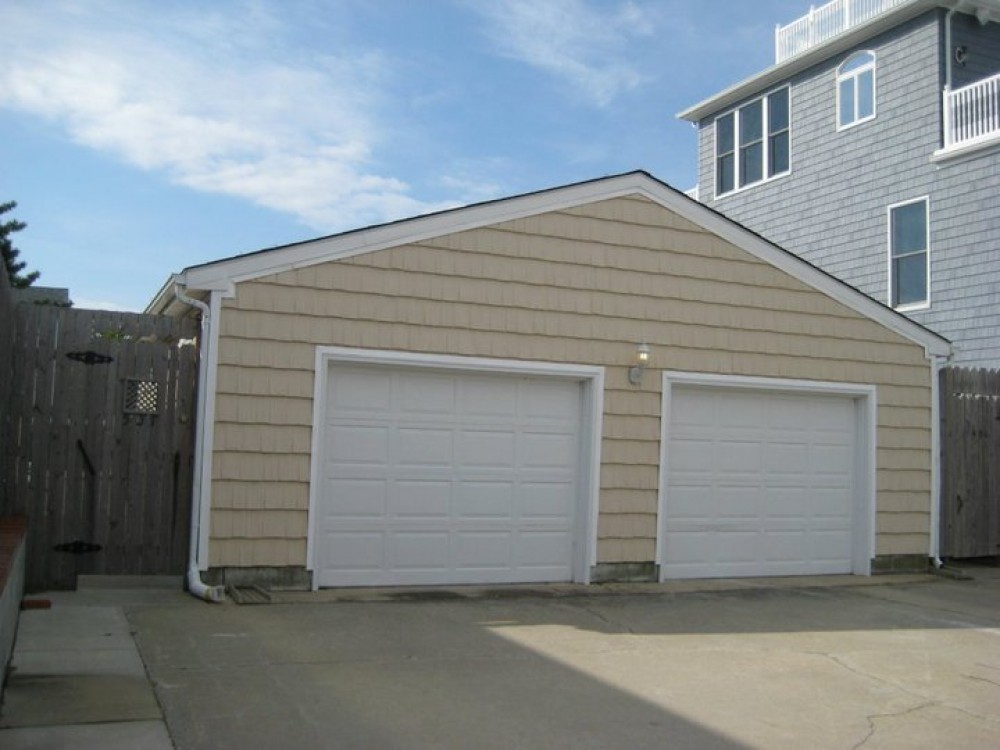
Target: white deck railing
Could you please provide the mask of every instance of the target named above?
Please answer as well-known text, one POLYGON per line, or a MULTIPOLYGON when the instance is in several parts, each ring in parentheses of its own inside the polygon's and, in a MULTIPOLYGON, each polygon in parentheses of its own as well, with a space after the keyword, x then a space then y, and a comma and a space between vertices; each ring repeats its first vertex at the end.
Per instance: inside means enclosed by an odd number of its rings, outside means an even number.
POLYGON ((777 26, 775 32, 775 53, 776 63, 780 63, 789 58, 801 53, 877 16, 887 10, 912 0, 833 0, 818 8, 811 8, 808 14, 785 26, 777 26))
POLYGON ((945 89, 943 101, 944 125, 944 150, 952 149, 971 145, 1000 137, 1000 73, 989 78, 952 90, 945 89))

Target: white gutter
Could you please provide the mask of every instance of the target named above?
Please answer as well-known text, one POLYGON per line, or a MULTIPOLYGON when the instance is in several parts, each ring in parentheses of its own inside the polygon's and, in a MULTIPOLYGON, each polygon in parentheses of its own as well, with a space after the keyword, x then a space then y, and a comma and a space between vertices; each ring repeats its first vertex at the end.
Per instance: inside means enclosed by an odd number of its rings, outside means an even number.
POLYGON ((200 344, 201 350, 196 411, 196 424, 194 470, 189 541, 189 560, 187 576, 188 591, 193 595, 208 602, 220 602, 224 600, 224 588, 220 586, 209 586, 202 581, 199 566, 199 558, 207 544, 206 528, 203 522, 210 496, 210 476, 206 476, 206 463, 203 456, 207 444, 206 434, 209 415, 207 406, 210 401, 208 375, 211 358, 208 353, 212 350, 212 316, 210 307, 203 302, 185 295, 181 283, 175 283, 173 290, 176 299, 199 310, 202 314, 200 344))

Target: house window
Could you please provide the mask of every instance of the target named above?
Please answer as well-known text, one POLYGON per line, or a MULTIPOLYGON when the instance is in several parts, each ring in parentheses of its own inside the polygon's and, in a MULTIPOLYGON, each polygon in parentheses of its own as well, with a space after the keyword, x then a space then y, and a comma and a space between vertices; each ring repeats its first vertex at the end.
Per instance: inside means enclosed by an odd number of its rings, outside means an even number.
POLYGON ((837 71, 837 105, 838 129, 843 129, 875 118, 875 79, 876 59, 874 53, 865 51, 853 54, 843 62, 837 71))
POLYGON ((786 87, 749 103, 716 119, 715 125, 716 147, 716 194, 721 195, 771 178, 789 171, 789 138, 790 128, 789 105, 789 89, 786 87))
POLYGON ((910 309, 928 306, 929 300, 929 223, 927 197, 889 207, 889 269, 890 303, 893 308, 910 309))

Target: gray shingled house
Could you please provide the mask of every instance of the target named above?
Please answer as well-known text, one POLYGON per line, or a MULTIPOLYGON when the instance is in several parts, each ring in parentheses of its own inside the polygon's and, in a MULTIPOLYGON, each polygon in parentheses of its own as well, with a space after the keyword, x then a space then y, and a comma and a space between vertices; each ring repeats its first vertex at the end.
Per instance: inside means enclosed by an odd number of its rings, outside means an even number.
POLYGON ((699 126, 699 200, 955 342, 955 364, 984 367, 1000 367, 1000 0, 835 0, 776 30, 776 64, 678 114, 699 126))

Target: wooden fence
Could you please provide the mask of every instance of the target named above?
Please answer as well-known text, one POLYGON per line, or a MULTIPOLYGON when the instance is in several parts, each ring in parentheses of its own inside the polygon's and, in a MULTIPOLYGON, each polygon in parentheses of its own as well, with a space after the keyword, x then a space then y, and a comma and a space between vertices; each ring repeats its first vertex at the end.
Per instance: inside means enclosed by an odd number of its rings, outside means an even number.
POLYGON ((0 410, 0 515, 16 513, 28 516, 27 590, 75 587, 77 574, 180 574, 185 570, 190 514, 197 359, 195 323, 156 316, 73 309, 23 303, 0 309, 12 324, 9 336, 0 335, 0 377, 9 383, 0 410))
POLYGON ((1000 370, 945 368, 940 374, 942 462, 941 556, 947 558, 1000 557, 1000 370))

